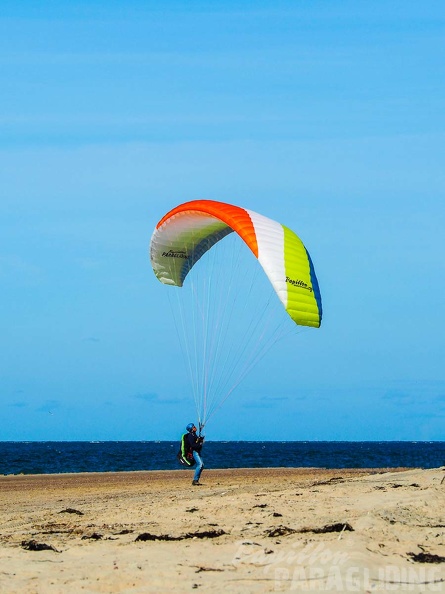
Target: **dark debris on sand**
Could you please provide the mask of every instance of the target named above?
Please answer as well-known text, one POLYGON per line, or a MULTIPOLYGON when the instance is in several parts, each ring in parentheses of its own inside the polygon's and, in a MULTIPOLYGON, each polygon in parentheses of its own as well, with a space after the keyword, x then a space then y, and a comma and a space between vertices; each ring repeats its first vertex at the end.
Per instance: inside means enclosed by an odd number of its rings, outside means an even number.
POLYGON ((173 536, 168 534, 155 535, 150 533, 143 533, 138 536, 134 541, 154 541, 158 540, 165 541, 178 541, 187 539, 200 538, 200 539, 207 538, 216 538, 227 533, 221 529, 216 530, 198 531, 177 536, 173 536))
POLYGON ((92 539, 93 540, 99 540, 103 538, 103 535, 95 532, 90 535, 86 535, 82 536, 82 540, 92 539))
POLYGON ((54 547, 45 543, 38 543, 38 542, 34 540, 31 540, 27 541, 22 541, 21 545, 25 550, 32 551, 39 551, 50 550, 56 552, 60 552, 54 547))
POLYGON ((326 525, 320 528, 304 528, 297 531, 300 533, 306 533, 310 532, 316 534, 320 534, 337 532, 350 531, 355 531, 349 523, 335 523, 333 524, 326 525))
POLYGON ((275 528, 267 531, 266 530, 266 535, 269 537, 285 536, 291 534, 293 534, 297 532, 297 530, 284 526, 279 526, 275 528))
POLYGON ((80 516, 84 515, 84 513, 78 510, 71 508, 67 508, 57 513, 64 513, 75 514, 80 516))
POLYGON ((417 554, 409 551, 408 555, 414 562, 423 563, 433 563, 437 564, 441 563, 445 563, 445 557, 434 554, 423 552, 417 554))
POLYGON ((299 529, 294 529, 284 526, 279 526, 266 532, 266 536, 272 537, 283 536, 296 533, 310 533, 319 534, 339 532, 348 531, 355 531, 349 523, 335 523, 333 524, 329 524, 319 528, 313 528, 307 527, 299 529))
POLYGON ((322 485, 330 485, 343 482, 346 480, 343 477, 339 476, 337 477, 333 477, 327 480, 319 481, 312 483, 309 487, 317 486, 322 485))

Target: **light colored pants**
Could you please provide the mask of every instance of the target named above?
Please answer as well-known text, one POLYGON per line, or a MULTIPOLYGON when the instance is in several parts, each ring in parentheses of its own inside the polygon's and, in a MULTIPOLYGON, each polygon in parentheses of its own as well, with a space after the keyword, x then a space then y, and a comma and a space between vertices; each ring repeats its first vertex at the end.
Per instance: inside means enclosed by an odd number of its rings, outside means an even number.
POLYGON ((203 461, 200 455, 197 451, 193 451, 193 457, 196 463, 195 473, 194 476, 193 480, 195 481, 199 481, 204 465, 203 461))

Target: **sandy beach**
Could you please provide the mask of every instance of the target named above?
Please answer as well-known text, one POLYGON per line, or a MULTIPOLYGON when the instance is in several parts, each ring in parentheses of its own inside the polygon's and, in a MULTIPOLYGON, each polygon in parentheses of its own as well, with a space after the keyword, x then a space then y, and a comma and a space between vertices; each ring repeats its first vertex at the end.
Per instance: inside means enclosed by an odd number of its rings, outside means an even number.
POLYGON ((94 593, 229 592, 373 592, 378 591, 445 592, 445 469, 286 469, 204 470, 201 487, 191 487, 191 471, 135 472, 0 476, 0 590, 1 594, 88 592, 94 593))

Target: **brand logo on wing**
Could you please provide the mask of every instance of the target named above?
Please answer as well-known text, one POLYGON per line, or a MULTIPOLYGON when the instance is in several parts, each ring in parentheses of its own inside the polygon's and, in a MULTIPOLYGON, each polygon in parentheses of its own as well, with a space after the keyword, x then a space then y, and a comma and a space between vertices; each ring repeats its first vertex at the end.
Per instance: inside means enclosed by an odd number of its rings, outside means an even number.
POLYGON ((286 282, 293 285, 307 290, 311 292, 313 291, 312 287, 308 285, 308 284, 301 280, 296 280, 289 278, 291 277, 286 276, 286 282))
POLYGON ((188 259, 189 257, 185 251, 181 250, 172 250, 172 249, 167 252, 164 251, 161 256, 175 258, 188 259))

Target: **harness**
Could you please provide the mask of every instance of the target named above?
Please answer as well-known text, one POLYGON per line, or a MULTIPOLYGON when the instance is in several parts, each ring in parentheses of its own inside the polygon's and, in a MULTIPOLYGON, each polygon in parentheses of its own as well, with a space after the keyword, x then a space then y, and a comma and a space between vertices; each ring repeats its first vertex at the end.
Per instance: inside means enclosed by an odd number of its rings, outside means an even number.
POLYGON ((195 462, 191 448, 187 445, 186 438, 188 433, 183 434, 181 439, 180 448, 177 455, 177 458, 180 464, 184 466, 191 467, 195 465, 195 462))

